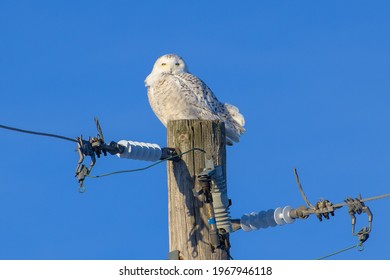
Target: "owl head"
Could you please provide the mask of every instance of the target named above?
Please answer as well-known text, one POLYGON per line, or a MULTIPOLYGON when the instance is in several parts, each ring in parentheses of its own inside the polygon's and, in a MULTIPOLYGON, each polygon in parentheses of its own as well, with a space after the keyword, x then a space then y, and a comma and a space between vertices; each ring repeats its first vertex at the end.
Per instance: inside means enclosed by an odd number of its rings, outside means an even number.
POLYGON ((160 79, 162 74, 173 74, 188 73, 188 69, 186 64, 184 60, 179 56, 174 54, 167 54, 158 58, 155 63, 152 71, 147 77, 145 81, 145 85, 147 86, 151 86, 155 83, 160 79))
POLYGON ((187 66, 185 62, 180 56, 173 54, 169 54, 161 56, 157 59, 154 65, 152 72, 159 73, 167 73, 176 74, 188 72, 187 66))

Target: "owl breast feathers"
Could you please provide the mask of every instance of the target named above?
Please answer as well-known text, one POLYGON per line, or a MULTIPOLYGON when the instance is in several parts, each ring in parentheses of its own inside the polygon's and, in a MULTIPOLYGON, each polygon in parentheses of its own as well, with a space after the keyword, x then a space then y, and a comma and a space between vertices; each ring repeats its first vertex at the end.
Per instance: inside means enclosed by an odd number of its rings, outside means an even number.
POLYGON ((186 64, 182 58, 173 54, 170 54, 159 57, 155 63, 152 71, 146 78, 145 83, 148 93, 148 98, 152 109, 161 122, 166 126, 169 120, 193 119, 206 120, 219 120, 225 123, 227 143, 232 145, 235 142, 239 142, 239 137, 246 131, 243 127, 245 123, 244 117, 235 106, 225 103, 221 103, 215 96, 209 87, 199 78, 189 73, 186 64))

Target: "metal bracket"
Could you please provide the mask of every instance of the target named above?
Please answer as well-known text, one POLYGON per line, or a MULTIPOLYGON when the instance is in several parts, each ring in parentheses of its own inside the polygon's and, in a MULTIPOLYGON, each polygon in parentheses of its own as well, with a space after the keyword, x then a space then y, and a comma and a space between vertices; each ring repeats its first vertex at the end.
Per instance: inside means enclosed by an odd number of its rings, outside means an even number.
POLYGON ((321 200, 316 203, 314 211, 315 214, 320 221, 322 221, 322 217, 325 217, 328 221, 330 217, 329 214, 334 217, 334 213, 335 209, 332 203, 328 200, 321 200))
POLYGON ((207 176, 212 177, 215 173, 215 168, 214 161, 211 157, 211 159, 205 159, 205 167, 201 173, 197 176, 207 176))
POLYGON ((206 159, 205 162, 205 167, 202 172, 197 175, 197 178, 202 188, 198 190, 197 191, 194 187, 193 191, 194 197, 198 197, 203 194, 205 197, 205 203, 210 203, 206 201, 212 201, 211 192, 211 178, 215 173, 214 163, 212 159, 206 159), (211 197, 206 197, 209 196, 211 197))
POLYGON ((97 117, 94 118, 98 133, 97 137, 91 137, 90 136, 88 140, 84 140, 81 136, 77 138, 78 144, 78 149, 79 159, 75 175, 78 179, 79 185, 79 192, 85 192, 84 182, 85 178, 89 175, 92 169, 96 162, 96 157, 99 159, 102 153, 105 157, 107 154, 107 152, 113 155, 114 154, 121 153, 124 151, 124 147, 112 141, 108 145, 104 143, 104 138, 101 127, 97 118, 97 117), (84 165, 83 163, 85 156, 89 156, 91 158, 91 162, 89 168, 84 165))
POLYGON ((86 189, 85 188, 83 185, 83 183, 85 179, 89 174, 91 169, 89 169, 83 164, 79 164, 77 167, 76 171, 76 175, 74 175, 78 178, 79 186, 79 191, 80 193, 84 193, 86 189))
POLYGON ((230 259, 232 259, 232 257, 230 255, 230 248, 231 248, 229 232, 222 228, 223 229, 219 229, 219 238, 220 248, 226 251, 230 259))
POLYGON ((173 251, 169 252, 168 256, 168 260, 180 260, 180 251, 178 250, 173 251))
POLYGON ((201 188, 199 191, 193 190, 195 196, 203 195, 203 200, 205 209, 207 214, 209 229, 209 234, 210 244, 213 251, 221 246, 220 239, 217 226, 216 227, 216 222, 213 204, 213 199, 211 191, 212 186, 211 182, 211 178, 215 173, 215 171, 213 159, 205 159, 205 167, 201 173, 197 175, 197 179, 201 188))
POLYGON ((173 148, 165 147, 161 149, 161 155, 160 160, 166 159, 169 160, 176 162, 180 161, 181 159, 181 153, 180 149, 176 148, 173 148))
POLYGON ((348 213, 350 214, 352 222, 352 235, 357 236, 361 244, 365 242, 369 237, 369 235, 372 229, 373 214, 372 213, 368 206, 365 205, 360 194, 359 194, 358 198, 352 200, 349 196, 345 201, 347 203, 348 209, 348 213), (368 217, 368 226, 363 227, 360 231, 356 232, 355 233, 356 218, 355 214, 363 214, 361 213, 366 213, 368 217))

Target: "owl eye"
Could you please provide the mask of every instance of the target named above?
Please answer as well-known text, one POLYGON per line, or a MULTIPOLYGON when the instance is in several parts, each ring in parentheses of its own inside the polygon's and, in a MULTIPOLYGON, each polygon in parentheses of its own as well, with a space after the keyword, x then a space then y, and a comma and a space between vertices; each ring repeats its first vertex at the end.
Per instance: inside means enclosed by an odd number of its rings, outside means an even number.
POLYGON ((175 63, 176 66, 179 66, 181 64, 179 63, 175 63))
POLYGON ((165 63, 160 64, 163 66, 164 66, 167 64, 165 63))

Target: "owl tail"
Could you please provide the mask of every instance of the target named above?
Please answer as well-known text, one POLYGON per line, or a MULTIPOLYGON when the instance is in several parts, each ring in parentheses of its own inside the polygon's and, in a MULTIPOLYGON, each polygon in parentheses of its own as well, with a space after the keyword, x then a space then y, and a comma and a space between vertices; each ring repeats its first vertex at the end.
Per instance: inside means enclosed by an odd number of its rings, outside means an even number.
POLYGON ((245 125, 245 121, 244 116, 240 113, 238 108, 232 105, 225 103, 224 105, 230 116, 229 117, 226 121, 225 126, 226 126, 226 130, 227 144, 233 145, 233 142, 239 142, 239 138, 245 131, 246 130, 242 127, 245 125))

